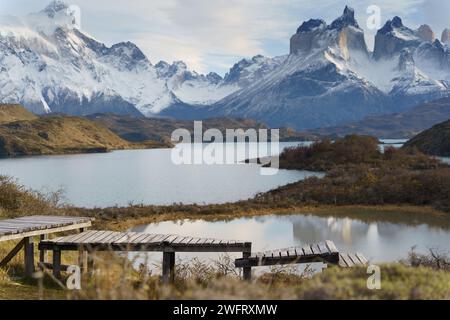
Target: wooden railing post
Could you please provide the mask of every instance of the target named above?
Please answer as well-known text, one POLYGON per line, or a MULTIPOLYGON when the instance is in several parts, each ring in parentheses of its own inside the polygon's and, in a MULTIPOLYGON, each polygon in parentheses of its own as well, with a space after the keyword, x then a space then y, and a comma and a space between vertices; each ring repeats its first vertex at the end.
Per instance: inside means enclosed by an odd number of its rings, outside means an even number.
MULTIPOLYGON (((40 250, 39 255, 39 261, 41 264, 45 264, 47 261, 48 255, 46 250, 40 250)), ((42 235, 40 235, 40 240, 41 242, 46 240, 48 237, 47 233, 42 235)))
MULTIPOLYGON (((243 270, 243 279, 246 281, 251 281, 252 275, 251 271, 251 267, 244 267, 243 270)), ((251 252, 244 252, 243 255, 243 259, 247 259, 251 256, 251 252)))
POLYGON ((34 274, 35 270, 34 259, 34 241, 33 237, 28 237, 24 238, 24 254, 25 268, 25 272, 26 276, 30 277, 34 274))
MULTIPOLYGON (((78 259, 78 264, 82 272, 82 273, 86 274, 88 271, 88 252, 85 250, 80 246, 79 250, 78 259)), ((82 233, 86 231, 86 228, 80 228, 78 233, 82 233)))
POLYGON ((163 252, 162 278, 163 284, 169 284, 174 282, 175 278, 175 252, 163 252))
POLYGON ((61 251, 59 248, 55 247, 53 250, 53 276, 57 279, 61 279, 61 251))

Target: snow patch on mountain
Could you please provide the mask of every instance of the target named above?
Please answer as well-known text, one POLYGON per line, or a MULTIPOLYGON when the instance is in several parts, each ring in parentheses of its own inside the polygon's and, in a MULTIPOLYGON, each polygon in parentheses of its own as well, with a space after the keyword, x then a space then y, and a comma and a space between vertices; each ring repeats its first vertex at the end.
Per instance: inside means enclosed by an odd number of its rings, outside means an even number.
POLYGON ((184 62, 176 62, 171 65, 162 62, 154 66, 140 49, 132 42, 122 42, 109 47, 98 41, 78 28, 73 14, 65 2, 57 0, 50 3, 44 10, 21 17, 8 16, 0 18, 0 98, 2 102, 22 103, 30 110, 37 113, 62 112, 77 114, 85 114, 99 111, 140 113, 151 116, 174 104, 211 104, 242 88, 242 86, 233 82, 226 82, 217 74, 202 75, 188 69, 184 62))

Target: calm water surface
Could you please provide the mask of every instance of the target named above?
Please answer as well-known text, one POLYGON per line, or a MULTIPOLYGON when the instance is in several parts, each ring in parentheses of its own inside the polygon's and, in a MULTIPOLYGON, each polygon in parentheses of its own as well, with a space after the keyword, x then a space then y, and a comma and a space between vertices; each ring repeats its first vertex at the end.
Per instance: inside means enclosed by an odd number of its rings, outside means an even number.
MULTIPOLYGON (((414 246, 418 252, 425 252, 430 248, 445 252, 450 253, 450 227, 448 223, 440 227, 434 227, 424 221, 419 221, 403 212, 402 217, 405 222, 364 222, 356 219, 302 215, 268 216, 235 219, 228 222, 224 221, 210 222, 201 220, 191 221, 185 220, 174 222, 165 222, 136 227, 132 231, 151 233, 164 233, 209 238, 251 241, 255 252, 284 248, 319 242, 326 240, 332 240, 340 251, 347 252, 361 252, 372 262, 391 262, 406 258, 408 253, 414 246), (414 225, 410 221, 415 221, 414 225)), ((189 259, 195 257, 208 260, 218 258, 219 254, 178 254, 183 259, 189 259)), ((157 261, 162 258, 157 253, 148 255, 150 261, 157 261)), ((147 256, 139 256, 141 262, 147 256)))
MULTIPOLYGON (((63 190, 66 202, 77 206, 88 207, 128 206, 131 202, 135 204, 162 205, 180 203, 189 204, 193 203, 204 204, 231 202, 250 198, 261 192, 265 192, 283 185, 301 180, 312 175, 322 176, 320 173, 281 170, 275 175, 264 176, 260 174, 260 166, 249 164, 239 164, 246 156, 255 157, 257 155, 241 153, 234 165, 174 165, 171 160, 171 149, 154 149, 152 150, 135 150, 119 151, 103 154, 90 154, 30 157, 0 160, 0 174, 8 175, 18 179, 19 183, 36 190, 52 191, 63 190)), ((226 149, 245 150, 245 144, 225 144, 226 149)), ((300 144, 301 143, 280 143, 280 149, 300 144)), ((205 146, 197 145, 201 149, 205 146)), ((269 155, 269 151, 262 155, 269 155)))

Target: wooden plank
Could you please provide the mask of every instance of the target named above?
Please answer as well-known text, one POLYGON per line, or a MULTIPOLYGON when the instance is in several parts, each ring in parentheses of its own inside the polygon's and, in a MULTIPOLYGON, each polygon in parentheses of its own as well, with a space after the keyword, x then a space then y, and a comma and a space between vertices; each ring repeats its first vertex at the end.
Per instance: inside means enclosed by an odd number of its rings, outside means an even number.
POLYGON ((44 221, 48 221, 57 223, 62 222, 66 223, 69 222, 76 222, 74 223, 85 222, 90 221, 91 222, 95 220, 94 218, 82 217, 57 216, 24 216, 26 217, 21 217, 13 219, 9 219, 7 220, 18 221, 30 221, 34 222, 35 221, 39 222, 44 221))
POLYGON ((313 254, 310 247, 306 245, 302 247, 302 249, 304 253, 304 255, 311 255, 313 254))
POLYGON ((133 240, 132 243, 145 243, 144 241, 146 237, 147 239, 148 235, 149 234, 143 233, 141 233, 139 237, 133 240))
POLYGON ((90 243, 99 243, 99 239, 100 240, 104 238, 108 235, 110 231, 100 231, 94 236, 88 240, 85 241, 88 241, 90 243))
POLYGON ((38 222, 16 221, 1 221, 0 223, 0 227, 7 228, 24 228, 47 226, 52 226, 53 224, 46 222, 38 222))
POLYGON ((343 261, 347 267, 352 267, 354 264, 353 263, 346 253, 341 253, 340 256, 340 260, 344 260, 343 261))
MULTIPOLYGON (((96 235, 98 231, 89 231, 81 233, 80 237, 77 239, 76 243, 78 244, 82 244, 87 243, 88 240, 92 238, 96 235)), ((70 243, 69 241, 68 243, 70 243)))
POLYGON ((163 240, 163 242, 171 243, 178 238, 180 237, 176 235, 169 235, 168 237, 163 240))
MULTIPOLYGON (((73 239, 71 239, 71 242, 76 243, 81 239, 87 237, 87 235, 93 233, 97 231, 90 230, 88 231, 81 232, 79 233, 74 235, 73 239)), ((62 242, 60 241, 58 240, 58 242, 62 242)))
POLYGON ((290 257, 297 257, 297 253, 295 249, 296 248, 292 248, 288 249, 288 252, 287 252, 290 257))
POLYGON ((351 259, 355 266, 360 265, 362 264, 359 259, 355 254, 351 253, 348 254, 348 255, 350 259, 351 259))
POLYGON ((91 227, 92 223, 89 221, 90 222, 86 222, 78 224, 73 224, 61 227, 53 228, 49 229, 37 230, 23 232, 19 234, 9 234, 1 235, 0 233, 0 241, 6 241, 19 239, 27 237, 39 236, 42 234, 49 234, 68 231, 74 230, 82 228, 86 228, 91 227))
POLYGON ((128 245, 128 244, 132 244, 135 240, 143 235, 143 233, 128 232, 124 234, 126 235, 120 239, 116 241, 114 241, 114 243, 128 245))
POLYGON ((153 239, 154 239, 156 235, 152 234, 149 234, 143 233, 144 237, 140 239, 140 243, 145 244, 153 243, 152 240, 153 239))
POLYGON ((312 253, 310 254, 314 254, 314 255, 318 253, 318 249, 313 247, 315 246, 314 245, 311 245, 307 246, 310 250, 308 251, 312 253))
POLYGON ((103 240, 106 239, 110 238, 113 234, 114 236, 114 232, 110 231, 108 231, 106 232, 100 236, 92 240, 91 241, 98 244, 99 243, 103 243, 103 240))
POLYGON ((318 243, 318 245, 317 245, 322 255, 323 254, 331 254, 331 253, 325 243, 321 242, 322 243, 318 243))
POLYGON ((155 237, 151 239, 151 243, 159 243, 166 238, 167 238, 167 235, 156 235, 155 237))
POLYGON ((334 242, 327 240, 326 242, 326 246, 327 246, 329 251, 332 253, 337 253, 339 252, 336 247, 334 243, 334 242))
POLYGON ((172 243, 176 243, 178 245, 184 245, 186 244, 186 240, 189 240, 190 237, 180 236, 178 238, 172 241, 172 243))
POLYGON ((50 241, 54 242, 65 242, 72 241, 78 236, 80 235, 78 234, 73 234, 73 235, 62 237, 55 238, 50 241))
POLYGON ((0 263, 0 268, 4 268, 20 251, 24 245, 26 240, 22 239, 7 255, 0 263))
POLYGON ((364 266, 365 265, 369 262, 368 261, 362 254, 358 253, 356 253, 356 255, 364 266))
POLYGON ((117 232, 113 232, 111 235, 100 241, 100 243, 106 244, 110 243, 114 243, 115 240, 117 240, 121 237, 121 233, 117 232))

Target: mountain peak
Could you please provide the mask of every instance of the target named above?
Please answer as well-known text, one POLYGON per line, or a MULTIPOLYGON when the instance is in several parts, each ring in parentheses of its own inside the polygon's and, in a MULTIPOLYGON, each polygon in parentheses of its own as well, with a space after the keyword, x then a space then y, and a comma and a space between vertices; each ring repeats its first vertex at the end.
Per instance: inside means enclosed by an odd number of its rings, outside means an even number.
POLYGON ((320 19, 310 19, 310 20, 303 22, 301 26, 297 29, 297 34, 309 32, 319 28, 322 28, 326 26, 326 22, 324 20, 320 19))
POLYGON ((446 43, 446 42, 450 41, 450 29, 445 28, 443 32, 441 37, 441 41, 442 43, 446 43))
POLYGON ((47 14, 48 17, 53 18, 55 17, 56 13, 60 12, 69 8, 69 6, 65 1, 61 0, 53 0, 53 1, 49 3, 45 9, 42 11, 47 14))
POLYGON ((341 29, 348 26, 352 26, 356 28, 360 28, 355 18, 355 13, 354 9, 348 6, 346 6, 343 12, 342 16, 333 21, 330 27, 330 29, 341 29))
POLYGON ((397 16, 395 16, 392 20, 388 20, 385 24, 378 32, 378 33, 383 34, 387 34, 395 30, 396 29, 409 29, 405 27, 404 26, 401 18, 397 16))
POLYGON ((416 33, 418 37, 425 41, 433 42, 435 39, 436 38, 434 33, 430 26, 426 24, 420 26, 416 33))

